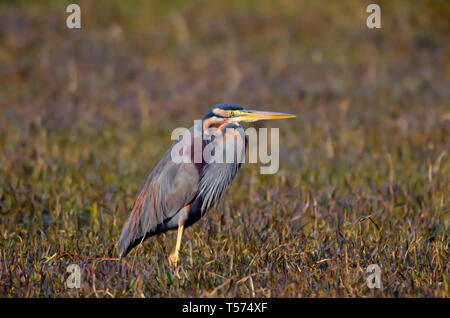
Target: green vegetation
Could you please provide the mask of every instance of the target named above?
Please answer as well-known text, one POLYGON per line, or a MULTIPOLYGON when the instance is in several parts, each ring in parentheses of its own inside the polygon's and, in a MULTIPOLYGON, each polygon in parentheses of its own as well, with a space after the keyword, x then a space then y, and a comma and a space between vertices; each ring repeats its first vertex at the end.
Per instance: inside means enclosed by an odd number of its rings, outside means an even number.
POLYGON ((70 30, 65 27, 65 1, 38 1, 0 2, 0 297, 142 297, 189 296, 268 297, 449 297, 450 91, 449 1, 379 1, 382 8, 382 29, 370 31, 366 26, 365 1, 283 1, 177 1, 172 8, 162 2, 134 1, 82 1, 82 30, 70 30), (178 275, 168 268, 167 258, 175 242, 175 231, 150 239, 140 248, 133 268, 134 250, 124 262, 93 259, 115 257, 116 242, 140 184, 169 145, 171 130, 189 126, 211 106, 224 100, 252 108, 296 113, 298 119, 259 124, 280 127, 280 171, 277 175, 261 176, 257 165, 245 164, 217 209, 185 232, 178 275), (65 283, 68 264, 79 264, 82 271, 81 289, 67 289, 65 283), (368 289, 366 267, 372 263, 381 266, 383 289, 368 289))

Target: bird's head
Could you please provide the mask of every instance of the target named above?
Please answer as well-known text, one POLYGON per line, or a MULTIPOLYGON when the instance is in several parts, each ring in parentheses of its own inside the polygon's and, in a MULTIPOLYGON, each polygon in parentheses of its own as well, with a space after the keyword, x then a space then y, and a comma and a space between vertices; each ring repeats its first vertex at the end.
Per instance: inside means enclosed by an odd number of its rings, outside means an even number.
POLYGON ((252 122, 262 120, 271 120, 276 119, 293 118, 297 116, 291 114, 285 113, 271 112, 265 111, 249 110, 237 105, 231 104, 219 104, 214 106, 207 112, 203 118, 203 125, 204 129, 211 127, 221 127, 226 126, 229 124, 238 124, 238 125, 242 122, 252 122))

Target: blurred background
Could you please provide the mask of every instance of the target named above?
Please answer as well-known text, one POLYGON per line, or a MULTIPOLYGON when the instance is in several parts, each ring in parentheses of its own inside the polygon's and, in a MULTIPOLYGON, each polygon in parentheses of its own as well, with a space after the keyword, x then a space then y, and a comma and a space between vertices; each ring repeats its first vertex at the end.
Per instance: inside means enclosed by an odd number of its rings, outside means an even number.
POLYGON ((73 1, 0 1, 0 296, 290 296, 448 296, 450 166, 449 161, 450 139, 450 6, 448 1, 376 1, 381 7, 381 29, 368 29, 366 6, 374 1, 109 1, 77 1, 81 8, 81 29, 66 28, 66 6, 73 1), (189 127, 214 104, 228 101, 248 108, 295 113, 297 119, 257 125, 280 127, 280 172, 273 176, 260 176, 256 165, 245 166, 217 211, 189 230, 181 261, 187 264, 184 280, 174 281, 163 260, 175 240, 172 232, 150 241, 139 255, 135 271, 111 278, 117 264, 99 263, 95 269, 79 257, 115 256, 115 244, 138 187, 171 142, 170 133, 175 127, 189 127), (383 263, 387 285, 382 292, 364 288, 364 266, 376 262, 383 263), (64 287, 66 265, 75 262, 84 266, 83 289, 72 291, 64 287), (97 290, 91 288, 97 278, 97 290))

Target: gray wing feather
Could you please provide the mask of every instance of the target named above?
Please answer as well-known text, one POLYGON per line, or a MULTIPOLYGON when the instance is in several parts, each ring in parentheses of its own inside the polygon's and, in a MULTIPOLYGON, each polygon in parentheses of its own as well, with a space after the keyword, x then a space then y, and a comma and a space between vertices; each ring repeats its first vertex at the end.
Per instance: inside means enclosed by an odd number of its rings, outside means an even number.
POLYGON ((170 147, 151 172, 140 189, 134 203, 129 216, 123 229, 119 241, 118 252, 121 257, 125 255, 144 238, 153 234, 163 231, 165 222, 173 217, 179 211, 193 200, 198 190, 198 185, 199 173, 193 164, 185 163, 176 164, 171 159, 171 151, 172 147, 170 147))

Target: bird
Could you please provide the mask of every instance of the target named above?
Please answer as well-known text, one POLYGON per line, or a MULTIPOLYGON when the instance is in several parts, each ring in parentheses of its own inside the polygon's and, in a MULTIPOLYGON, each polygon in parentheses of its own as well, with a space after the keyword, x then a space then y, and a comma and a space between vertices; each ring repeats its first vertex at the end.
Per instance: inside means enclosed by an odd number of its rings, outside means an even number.
POLYGON ((242 163, 242 157, 247 147, 248 142, 240 123, 274 119, 291 118, 297 117, 293 114, 249 110, 235 104, 223 103, 211 107, 200 121, 188 130, 188 135, 184 135, 170 147, 156 164, 140 187, 128 217, 123 227, 118 243, 118 253, 120 258, 124 257, 135 247, 150 237, 171 230, 177 230, 177 238, 173 252, 169 255, 168 260, 170 266, 176 267, 179 261, 179 252, 184 229, 188 228, 216 206, 226 189, 235 177, 242 163), (220 161, 211 159, 222 150, 224 156, 235 150, 230 160, 220 161), (223 147, 224 141, 232 139, 236 142, 232 144, 233 150, 227 144, 223 147), (187 160, 174 160, 174 153, 187 160), (209 153, 204 149, 208 147, 213 150, 209 153))

